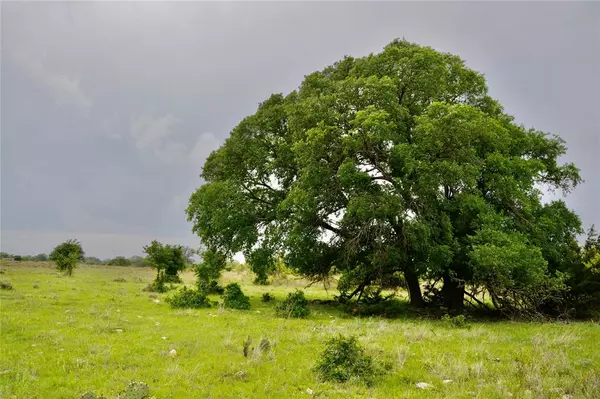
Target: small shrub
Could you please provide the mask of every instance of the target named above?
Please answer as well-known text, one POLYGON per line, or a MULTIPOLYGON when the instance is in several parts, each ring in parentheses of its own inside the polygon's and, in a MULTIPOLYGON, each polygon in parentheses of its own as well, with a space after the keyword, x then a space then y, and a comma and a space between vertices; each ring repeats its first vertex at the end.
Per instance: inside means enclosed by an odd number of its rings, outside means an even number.
POLYGON ((443 316, 442 315, 441 321, 447 326, 457 328, 468 328, 470 327, 464 315, 458 315, 454 317, 451 316, 447 314, 443 316))
POLYGON ((225 291, 223 287, 218 284, 218 282, 213 280, 214 281, 198 283, 198 288, 203 292, 204 292, 209 295, 213 294, 214 295, 223 295, 224 291, 225 291))
POLYGON ((272 302, 270 301, 274 300, 274 298, 270 293, 263 293, 262 298, 261 296, 261 301, 264 303, 272 302))
POLYGON ((281 317, 305 318, 305 317, 309 316, 310 312, 307 299, 305 297, 303 292, 299 290, 288 294, 287 298, 276 306, 276 314, 281 317))
POLYGON ((250 309, 250 302, 249 297, 244 294, 239 284, 235 283, 231 283, 225 287, 223 298, 224 302, 224 307, 233 309, 246 310, 250 309))
POLYGON ((149 398, 149 389, 148 385, 142 382, 130 382, 124 391, 118 395, 118 399, 145 399, 149 398))
POLYGON ((169 303, 172 308, 208 308, 212 306, 212 302, 208 298, 206 294, 200 291, 193 289, 188 289, 187 287, 183 287, 183 288, 170 297, 166 298, 165 302, 169 303))
POLYGON ((120 277, 116 278, 112 281, 117 282, 126 282, 126 280, 124 278, 120 277))
POLYGON ((23 260, 22 256, 18 255, 17 255, 13 257, 15 258, 14 259, 15 261, 19 261, 19 262, 23 260))
POLYGON ((4 280, 1 280, 0 283, 0 289, 5 290, 12 290, 13 288, 12 284, 8 281, 4 280))
POLYGON ((341 336, 330 339, 326 344, 325 350, 321 355, 314 369, 322 380, 336 382, 345 382, 349 380, 359 380, 368 384, 372 383, 376 374, 377 370, 372 358, 365 353, 355 337, 345 337, 341 336))
POLYGON ((163 279, 157 279, 159 280, 154 280, 152 283, 147 285, 143 290, 149 292, 163 293, 168 291, 170 288, 165 283, 163 279))

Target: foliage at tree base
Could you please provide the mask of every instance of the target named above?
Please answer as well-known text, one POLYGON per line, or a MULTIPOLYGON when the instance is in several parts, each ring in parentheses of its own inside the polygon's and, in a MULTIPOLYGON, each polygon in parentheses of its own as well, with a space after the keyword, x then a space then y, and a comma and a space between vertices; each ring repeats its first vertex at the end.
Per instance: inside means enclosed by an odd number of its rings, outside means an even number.
POLYGON ((362 316, 366 317, 375 316, 387 318, 394 318, 402 316, 410 315, 413 311, 406 302, 395 299, 391 299, 382 301, 370 304, 368 303, 353 301, 342 304, 342 309, 347 313, 354 316, 362 316))
POLYGON ((249 297, 245 295, 241 289, 240 285, 236 283, 231 283, 225 287, 223 295, 223 304, 225 308, 235 309, 242 310, 248 310, 251 306, 249 297))
POLYGON ((206 283, 198 283, 198 289, 203 292, 209 295, 223 295, 223 294, 225 290, 222 286, 220 286, 218 282, 214 280, 206 283))
POLYGON ((194 309, 199 308, 208 308, 213 306, 213 304, 210 300, 205 293, 202 292, 195 289, 190 289, 186 287, 183 288, 171 296, 166 298, 166 302, 173 308, 190 308, 194 309))
POLYGON ((287 298, 283 301, 278 303, 275 308, 277 316, 281 317, 292 318, 305 318, 309 316, 310 312, 307 299, 305 297, 304 292, 299 290, 288 294, 287 298))
POLYGON ((164 278, 165 283, 177 283, 175 284, 182 283, 182 282, 181 278, 177 275, 170 275, 166 274, 165 273, 164 278))
POLYGON ((163 293, 168 291, 172 289, 172 287, 166 285, 163 279, 158 279, 147 285, 143 290, 144 291, 148 292, 163 293))
POLYGON ((325 349, 314 368, 314 370, 322 380, 341 383, 351 380, 361 381, 369 385, 373 383, 378 369, 371 356, 367 355, 364 350, 359 344, 356 337, 345 337, 341 335, 327 341, 325 349))

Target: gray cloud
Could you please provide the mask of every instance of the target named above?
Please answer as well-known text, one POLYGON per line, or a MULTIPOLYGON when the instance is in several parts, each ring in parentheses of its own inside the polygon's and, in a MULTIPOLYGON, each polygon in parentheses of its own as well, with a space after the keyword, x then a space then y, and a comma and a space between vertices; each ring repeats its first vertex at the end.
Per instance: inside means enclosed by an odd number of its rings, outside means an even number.
POLYGON ((144 115, 134 118, 131 124, 131 134, 134 139, 137 149, 144 153, 148 153, 155 156, 160 160, 166 163, 173 163, 179 161, 185 156, 186 148, 183 144, 173 140, 173 133, 178 121, 173 115, 169 114, 161 117, 155 117, 144 115))
POLYGON ((184 243, 197 243, 183 214, 190 193, 202 183, 199 176, 204 158, 224 141, 232 128, 272 93, 295 90, 305 74, 318 70, 348 54, 358 56, 378 51, 393 38, 400 37, 462 56, 471 67, 485 73, 491 92, 522 124, 562 135, 570 149, 565 159, 579 165, 586 182, 567 197, 567 203, 579 213, 585 225, 600 224, 599 136, 600 115, 597 111, 597 94, 600 90, 600 3, 584 2, 490 3, 466 2, 453 3, 405 2, 369 3, 343 2, 326 3, 134 2, 6 2, 2 4, 1 114, 1 209, 2 251, 27 253, 47 251, 50 243, 68 236, 84 237, 88 253, 103 257, 112 255, 108 237, 118 240, 122 254, 140 253, 142 242, 153 237, 184 243))
POLYGON ((79 78, 74 78, 63 75, 53 73, 44 66, 41 60, 32 59, 22 54, 15 56, 14 60, 16 64, 20 65, 26 74, 33 80, 48 90, 57 105, 62 106, 72 106, 87 115, 93 103, 91 99, 86 94, 80 84, 79 78))

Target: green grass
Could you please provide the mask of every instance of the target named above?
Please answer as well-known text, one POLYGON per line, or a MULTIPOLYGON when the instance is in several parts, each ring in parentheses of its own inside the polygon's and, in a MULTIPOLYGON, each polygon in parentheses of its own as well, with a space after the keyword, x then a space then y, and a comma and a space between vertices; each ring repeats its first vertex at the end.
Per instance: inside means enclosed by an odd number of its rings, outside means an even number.
MULTIPOLYGON (((77 398, 89 389, 113 397, 132 380, 147 382, 155 398, 297 398, 308 397, 331 398, 497 398, 600 398, 600 325, 591 323, 470 322, 470 328, 456 328, 444 321, 409 318, 391 320, 378 318, 351 318, 329 305, 311 305, 311 317, 302 320, 275 318, 274 303, 260 303, 262 292, 270 292, 279 300, 302 284, 298 282, 273 286, 253 286, 248 276, 228 273, 223 282, 241 280, 244 292, 251 297, 252 308, 249 312, 224 309, 172 310, 163 300, 169 293, 157 295, 141 291, 155 276, 152 270, 127 267, 78 266, 72 278, 61 276, 46 263, 3 263, 0 279, 11 282, 14 290, 1 290, 0 398, 77 398), (321 383, 312 370, 326 341, 339 333, 357 335, 360 342, 375 359, 394 365, 390 373, 379 377, 371 388, 358 383, 321 383), (271 353, 262 356, 253 350, 248 358, 243 356, 243 344, 249 335, 256 347, 262 338, 268 338, 273 345, 271 353), (418 381, 434 385, 429 391, 415 388, 418 381), (177 350, 177 357, 168 356, 170 349, 177 350)), ((309 299, 328 298, 324 290, 313 286, 306 291, 309 299)), ((186 272, 184 281, 191 285, 194 275, 186 272)))

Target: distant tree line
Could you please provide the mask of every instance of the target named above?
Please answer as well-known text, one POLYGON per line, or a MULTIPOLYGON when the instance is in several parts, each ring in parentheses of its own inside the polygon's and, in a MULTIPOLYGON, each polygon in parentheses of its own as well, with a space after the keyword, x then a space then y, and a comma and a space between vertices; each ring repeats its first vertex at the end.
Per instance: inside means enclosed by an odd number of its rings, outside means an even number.
MULTIPOLYGON (((128 266, 139 267, 151 267, 152 264, 148 257, 140 256, 130 256, 132 257, 119 256, 102 260, 100 258, 92 256, 84 256, 81 262, 88 265, 128 266)), ((0 259, 29 262, 46 262, 51 260, 48 254, 42 253, 35 255, 24 255, 12 254, 5 252, 0 252, 0 259)), ((192 264, 194 252, 191 248, 182 246, 181 249, 183 258, 186 264, 192 264)))

